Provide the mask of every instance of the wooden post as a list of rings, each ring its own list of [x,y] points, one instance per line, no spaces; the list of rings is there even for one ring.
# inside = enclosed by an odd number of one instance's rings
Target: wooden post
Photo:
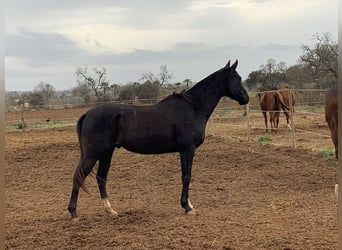
[[[293,104],[292,95],[292,91],[289,86],[289,92],[288,90],[289,95],[289,99],[290,115],[290,122],[292,138],[292,142],[293,148],[296,148],[295,135],[295,128],[293,116],[294,116]]]
[[[247,140],[250,141],[250,116],[249,107],[249,103],[247,103],[245,108],[245,112],[247,117]]]

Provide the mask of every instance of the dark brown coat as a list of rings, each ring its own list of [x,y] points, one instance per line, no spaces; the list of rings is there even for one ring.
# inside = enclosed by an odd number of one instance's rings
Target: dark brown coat
[[[331,137],[334,145],[335,147],[335,151],[336,159],[338,159],[338,86],[336,85],[329,89],[326,95],[325,112],[325,118],[331,133]]]

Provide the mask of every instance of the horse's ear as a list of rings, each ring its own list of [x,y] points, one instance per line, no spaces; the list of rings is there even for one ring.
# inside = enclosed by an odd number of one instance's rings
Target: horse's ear
[[[230,68],[230,60],[229,60],[224,68]]]
[[[236,61],[232,66],[231,68],[234,72],[236,69],[238,64],[238,60],[236,60]]]

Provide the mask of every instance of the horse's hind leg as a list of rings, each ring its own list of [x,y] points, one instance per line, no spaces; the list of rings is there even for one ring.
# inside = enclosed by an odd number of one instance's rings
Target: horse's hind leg
[[[76,209],[78,196],[80,187],[84,184],[84,179],[88,176],[95,164],[97,160],[98,159],[91,159],[87,158],[85,159],[80,161],[74,173],[73,180],[73,184],[71,196],[70,201],[68,207],[68,211],[71,213],[72,219],[77,218],[77,214]]]
[[[270,120],[271,131],[274,131],[275,125],[275,114],[272,110],[270,113],[269,111],[269,118],[270,116],[269,120]]]
[[[290,130],[293,128],[291,128],[290,119],[290,115],[289,111],[285,111],[284,109],[284,113],[286,117],[287,125]]]
[[[106,184],[108,174],[114,149],[108,151],[105,155],[101,157],[99,161],[99,165],[97,175],[96,177],[100,193],[101,199],[103,200],[104,208],[107,213],[111,215],[117,216],[117,212],[113,210],[109,201],[107,197]]]
[[[267,112],[262,112],[264,119],[264,121],[266,129],[266,134],[268,131],[268,125],[267,116]]]

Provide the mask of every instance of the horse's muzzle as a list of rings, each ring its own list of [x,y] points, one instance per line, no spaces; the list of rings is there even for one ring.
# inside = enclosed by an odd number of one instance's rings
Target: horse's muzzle
[[[238,101],[240,105],[244,105],[248,103],[249,101],[249,97],[247,93],[243,93],[245,94],[242,94],[241,99],[240,97]]]

